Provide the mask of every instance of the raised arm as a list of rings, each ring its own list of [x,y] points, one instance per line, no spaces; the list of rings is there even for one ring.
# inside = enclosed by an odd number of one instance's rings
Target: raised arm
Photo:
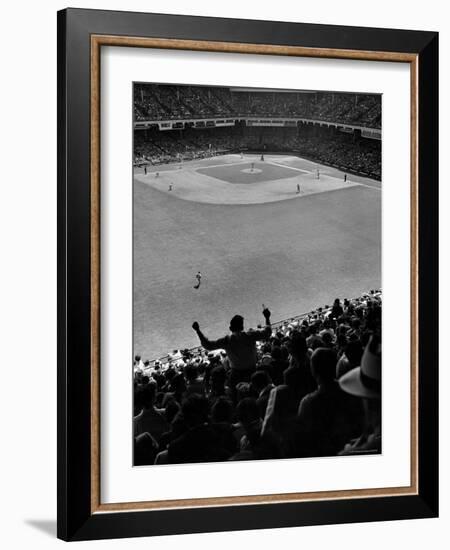
[[[193,330],[197,333],[201,344],[206,350],[211,351],[217,349],[224,349],[225,339],[221,338],[217,340],[210,340],[204,335],[200,329],[198,322],[194,322],[192,326]]]
[[[271,317],[271,313],[269,309],[265,307],[264,306],[263,312],[262,312],[265,318],[265,328],[263,329],[253,331],[249,334],[251,334],[254,336],[255,340],[262,340],[266,339],[270,337],[272,333],[270,317]]]

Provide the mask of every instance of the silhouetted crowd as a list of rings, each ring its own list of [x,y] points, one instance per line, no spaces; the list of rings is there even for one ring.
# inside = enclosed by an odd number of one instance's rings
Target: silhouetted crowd
[[[201,347],[193,350],[176,350],[162,361],[147,361],[136,355],[134,363],[134,465],[141,465],[347,455],[381,453],[381,320],[382,304],[381,291],[371,291],[356,299],[335,300],[332,306],[326,306],[298,318],[271,326],[271,311],[264,309],[265,326],[245,331],[243,317],[236,315],[230,321],[229,333],[214,340],[205,335],[197,321],[191,326],[199,338]]]

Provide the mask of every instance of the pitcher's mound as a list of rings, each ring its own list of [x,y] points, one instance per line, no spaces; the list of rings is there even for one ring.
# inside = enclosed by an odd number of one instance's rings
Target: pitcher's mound
[[[241,172],[249,174],[257,174],[262,172],[262,170],[257,168],[252,169],[250,168],[245,168],[247,169],[242,169]]]

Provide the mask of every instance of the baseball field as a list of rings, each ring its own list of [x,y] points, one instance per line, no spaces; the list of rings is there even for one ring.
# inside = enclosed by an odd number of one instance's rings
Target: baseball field
[[[381,182],[344,173],[291,155],[249,155],[236,154],[165,165],[134,169],[134,299],[133,303],[134,333],[134,353],[145,359],[155,359],[176,349],[196,346],[198,342],[191,326],[195,319],[208,337],[216,338],[227,333],[230,318],[237,313],[244,316],[247,328],[263,322],[261,311],[263,303],[271,309],[273,321],[284,319],[330,303],[337,297],[352,297],[381,285]],[[195,276],[198,271],[202,273],[201,285],[197,290]]]

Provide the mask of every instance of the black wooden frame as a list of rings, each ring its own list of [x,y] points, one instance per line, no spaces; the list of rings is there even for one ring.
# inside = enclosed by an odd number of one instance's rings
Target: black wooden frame
[[[438,34],[430,32],[223,19],[78,9],[67,9],[58,13],[58,537],[67,540],[78,540],[280,527],[432,517],[438,513]],[[354,50],[413,53],[418,55],[418,134],[419,144],[418,173],[419,300],[418,304],[419,358],[419,385],[418,447],[419,495],[245,505],[91,514],[91,428],[90,251],[90,40],[91,34],[199,40]]]

